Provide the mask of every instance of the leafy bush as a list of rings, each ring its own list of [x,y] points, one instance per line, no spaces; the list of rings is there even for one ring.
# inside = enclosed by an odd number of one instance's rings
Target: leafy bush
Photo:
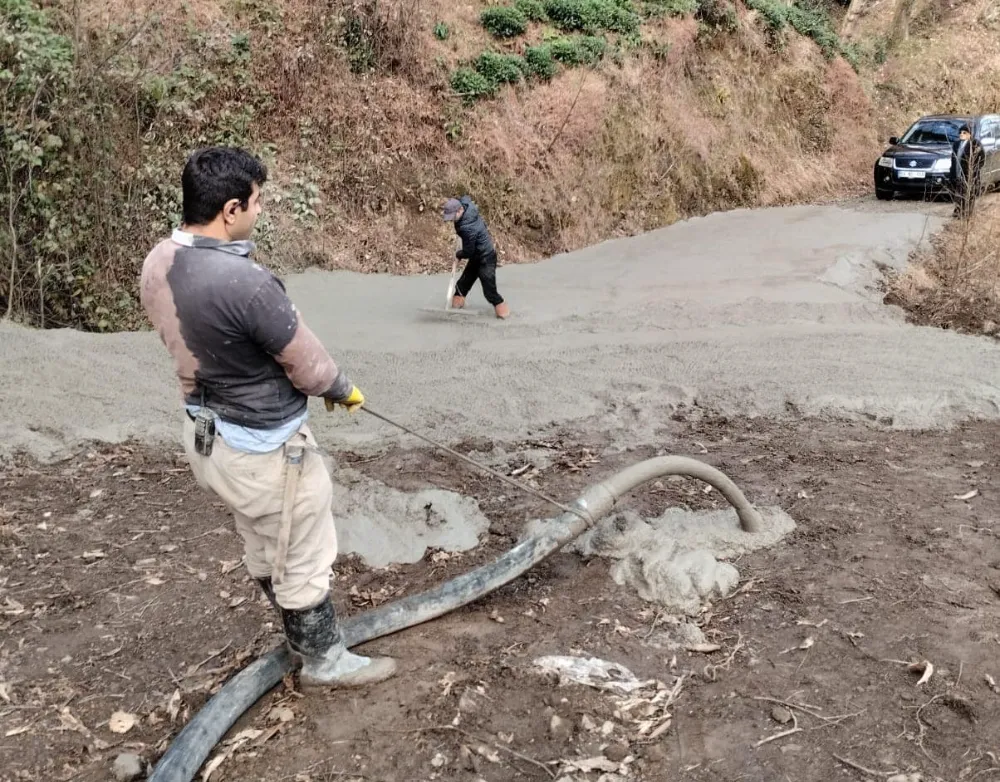
[[[437,39],[442,41],[447,40],[450,36],[450,27],[444,22],[440,21],[435,24],[434,30],[434,34]]]
[[[520,56],[489,51],[483,51],[474,63],[474,69],[496,87],[502,84],[514,84],[521,81],[527,69],[526,63]]]
[[[527,29],[527,19],[524,13],[516,7],[510,6],[495,6],[486,9],[480,14],[481,25],[496,38],[511,38],[523,34]]]
[[[567,32],[578,31],[591,34],[603,31],[631,34],[638,32],[641,20],[634,11],[629,0],[556,0],[544,0],[545,10],[549,18],[556,27]]]
[[[542,0],[516,0],[514,7],[521,11],[527,20],[533,22],[544,22],[549,20]]]
[[[786,5],[780,0],[747,0],[748,6],[758,11],[773,32],[780,32],[786,27],[790,27],[800,34],[812,38],[826,57],[831,58],[839,54],[843,55],[856,68],[857,60],[857,51],[844,46],[834,29],[828,15],[821,7],[804,3],[800,4]]]
[[[563,37],[552,40],[549,45],[553,59],[567,66],[571,67],[577,65],[583,64],[585,60],[584,54],[578,38]]]
[[[644,7],[645,13],[649,16],[685,16],[693,14],[699,9],[699,0],[646,0]]]
[[[497,86],[480,73],[470,68],[462,67],[453,72],[450,81],[452,88],[468,105],[481,98],[489,97],[495,94]]]
[[[554,77],[557,71],[557,65],[550,45],[542,45],[533,47],[527,47],[523,56],[527,67],[528,73],[542,80],[548,80]]]
[[[607,41],[602,37],[588,36],[584,36],[579,39],[579,45],[583,53],[585,63],[592,64],[599,62],[604,56],[607,49]]]
[[[603,57],[607,49],[607,42],[604,38],[592,36],[571,36],[554,39],[549,44],[552,57],[559,62],[569,67],[586,64],[595,64]]]
[[[733,0],[699,0],[698,7],[695,15],[698,20],[712,29],[732,32],[736,30],[738,21]]]

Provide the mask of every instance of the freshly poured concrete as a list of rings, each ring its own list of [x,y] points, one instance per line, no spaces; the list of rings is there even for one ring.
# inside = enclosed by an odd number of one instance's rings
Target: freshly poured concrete
[[[865,286],[875,278],[876,262],[901,267],[912,249],[941,223],[921,211],[872,211],[816,206],[723,213],[682,223],[643,236],[609,242],[532,265],[501,267],[498,286],[514,310],[511,319],[436,315],[421,309],[442,307],[448,276],[392,277],[314,271],[288,278],[288,289],[308,322],[367,396],[370,406],[447,442],[474,436],[509,444],[554,426],[584,426],[621,444],[650,443],[677,403],[695,403],[728,413],[782,414],[791,406],[803,413],[863,414],[899,426],[943,426],[969,416],[997,416],[1000,406],[1000,350],[993,341],[909,325]],[[133,437],[174,447],[180,424],[180,396],[165,349],[153,333],[97,335],[65,331],[38,332],[0,323],[0,455],[22,450],[50,459],[85,439],[118,440]],[[312,425],[323,447],[363,449],[397,443],[400,434],[366,415],[327,414],[314,399]],[[487,308],[477,287],[470,297],[471,307]],[[442,237],[442,255],[451,252],[451,241]]]
[[[657,519],[647,520],[628,510],[605,519],[570,545],[569,549],[586,557],[601,556],[612,560],[611,574],[616,583],[633,587],[642,598],[681,613],[696,614],[705,603],[730,595],[739,582],[739,573],[733,565],[722,560],[735,558],[744,553],[775,545],[795,528],[795,522],[778,507],[760,507],[761,529],[753,534],[741,531],[735,511],[689,511],[670,507]]]

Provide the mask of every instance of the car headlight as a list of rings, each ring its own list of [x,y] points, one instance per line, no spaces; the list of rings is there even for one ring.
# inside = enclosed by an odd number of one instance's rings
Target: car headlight
[[[936,173],[946,173],[951,171],[951,160],[946,158],[942,158],[934,161],[931,170]]]
[[[884,156],[879,158],[878,162],[878,166],[888,168],[893,168],[893,158]]]

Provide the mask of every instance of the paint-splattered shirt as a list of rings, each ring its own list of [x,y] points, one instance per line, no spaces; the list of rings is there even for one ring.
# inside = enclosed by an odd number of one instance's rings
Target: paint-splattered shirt
[[[141,300],[147,314],[173,359],[186,406],[208,405],[224,422],[259,430],[287,429],[306,413],[307,396],[322,396],[339,402],[351,394],[352,382],[337,366],[291,302],[281,282],[267,270],[250,260],[253,242],[224,242],[176,230],[171,238],[160,242],[145,259],[141,280]]]

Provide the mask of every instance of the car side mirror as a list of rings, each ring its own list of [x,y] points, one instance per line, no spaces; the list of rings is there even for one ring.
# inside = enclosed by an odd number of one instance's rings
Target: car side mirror
[[[897,136],[893,136],[889,137],[888,142],[890,145],[894,145],[898,144],[899,140]]]

